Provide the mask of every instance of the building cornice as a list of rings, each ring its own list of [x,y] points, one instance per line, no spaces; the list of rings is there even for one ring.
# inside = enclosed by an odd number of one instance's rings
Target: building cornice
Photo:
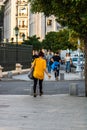
[[[3,2],[4,4],[8,2],[10,0],[3,0]]]

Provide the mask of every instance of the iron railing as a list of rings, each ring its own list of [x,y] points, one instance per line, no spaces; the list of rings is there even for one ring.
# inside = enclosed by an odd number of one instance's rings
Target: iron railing
[[[5,68],[2,69],[5,71],[12,70],[16,69],[15,68],[16,63],[21,63],[19,64],[23,65],[23,68],[29,68],[31,66],[32,56],[32,51],[33,47],[30,45],[19,45],[13,44],[9,43],[11,44],[7,43],[1,43],[0,46],[0,65]]]

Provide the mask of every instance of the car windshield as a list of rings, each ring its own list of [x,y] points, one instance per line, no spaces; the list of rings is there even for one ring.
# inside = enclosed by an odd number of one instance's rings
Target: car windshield
[[[78,57],[76,58],[71,59],[74,61],[78,61],[79,58]],[[85,59],[81,58],[80,57],[80,61],[83,61]]]
[[[74,58],[71,60],[75,61],[78,61],[78,58]]]

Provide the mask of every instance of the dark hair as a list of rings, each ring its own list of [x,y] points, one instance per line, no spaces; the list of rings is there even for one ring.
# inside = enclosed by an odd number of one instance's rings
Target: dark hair
[[[42,56],[40,57],[44,57],[44,54],[41,50],[39,53],[39,57]]]
[[[56,53],[57,54],[59,54],[58,50]]]

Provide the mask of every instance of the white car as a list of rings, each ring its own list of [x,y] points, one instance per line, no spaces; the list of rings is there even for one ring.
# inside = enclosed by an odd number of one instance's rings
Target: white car
[[[80,65],[82,69],[83,67],[84,69],[85,59],[82,57],[71,57],[72,61],[72,65],[76,67],[78,66],[76,65]]]

